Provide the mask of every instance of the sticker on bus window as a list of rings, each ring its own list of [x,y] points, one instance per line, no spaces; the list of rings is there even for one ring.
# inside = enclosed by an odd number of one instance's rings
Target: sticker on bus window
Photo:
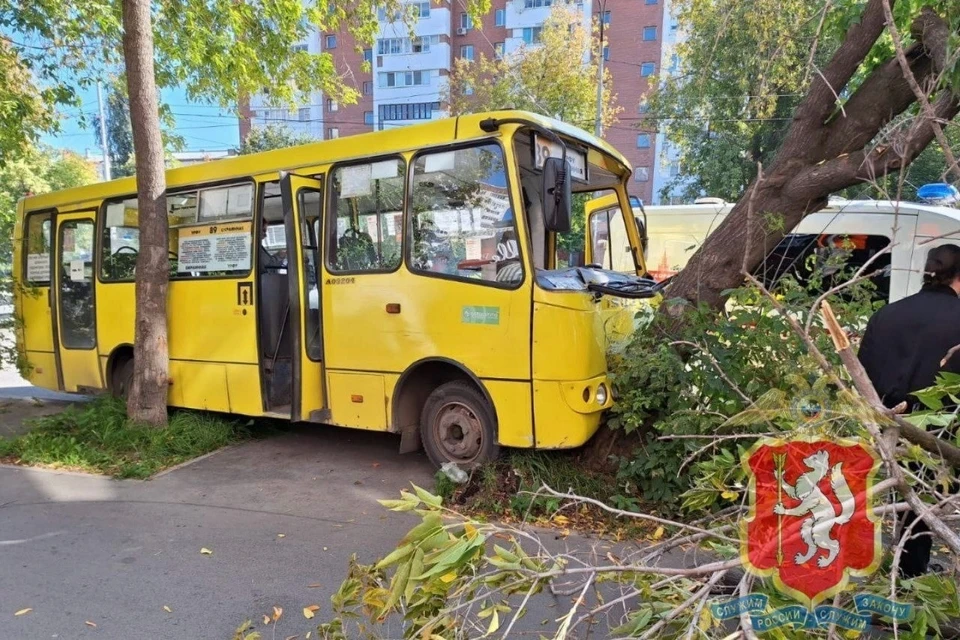
[[[247,271],[251,266],[251,222],[218,225],[207,225],[181,229],[178,244],[178,272]]]
[[[41,282],[50,280],[50,255],[46,253],[41,254],[28,254],[27,259],[27,271],[26,278],[28,281]]]
[[[451,152],[436,153],[425,156],[424,173],[432,173],[444,171],[451,171],[455,169],[456,151],[449,151]]]
[[[388,160],[384,161],[376,162],[370,165],[371,172],[370,179],[387,179],[396,178],[398,175],[398,162],[395,160]]]

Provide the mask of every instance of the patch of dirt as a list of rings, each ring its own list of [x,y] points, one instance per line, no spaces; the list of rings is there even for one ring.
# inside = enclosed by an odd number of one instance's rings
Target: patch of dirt
[[[29,421],[36,418],[61,412],[73,404],[68,402],[39,400],[32,398],[24,398],[20,399],[12,399],[0,400],[0,437],[13,437],[27,433],[30,429]]]

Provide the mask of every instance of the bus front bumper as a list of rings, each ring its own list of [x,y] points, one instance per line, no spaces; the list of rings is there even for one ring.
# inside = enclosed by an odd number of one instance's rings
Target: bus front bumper
[[[533,381],[536,447],[546,449],[558,449],[578,447],[587,442],[598,429],[603,411],[613,405],[611,384],[606,374],[592,378],[578,381]]]

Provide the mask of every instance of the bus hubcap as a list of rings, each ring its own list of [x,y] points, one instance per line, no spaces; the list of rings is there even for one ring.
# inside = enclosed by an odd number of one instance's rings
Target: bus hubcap
[[[467,406],[457,403],[450,403],[442,408],[438,414],[434,429],[439,443],[448,457],[458,459],[462,461],[469,461],[477,456],[481,448],[483,432],[481,422],[473,412]]]

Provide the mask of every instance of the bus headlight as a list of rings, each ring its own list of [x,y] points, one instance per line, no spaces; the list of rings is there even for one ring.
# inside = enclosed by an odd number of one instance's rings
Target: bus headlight
[[[595,398],[598,405],[602,405],[606,404],[608,397],[608,392],[606,387],[604,383],[600,383],[597,388]]]

